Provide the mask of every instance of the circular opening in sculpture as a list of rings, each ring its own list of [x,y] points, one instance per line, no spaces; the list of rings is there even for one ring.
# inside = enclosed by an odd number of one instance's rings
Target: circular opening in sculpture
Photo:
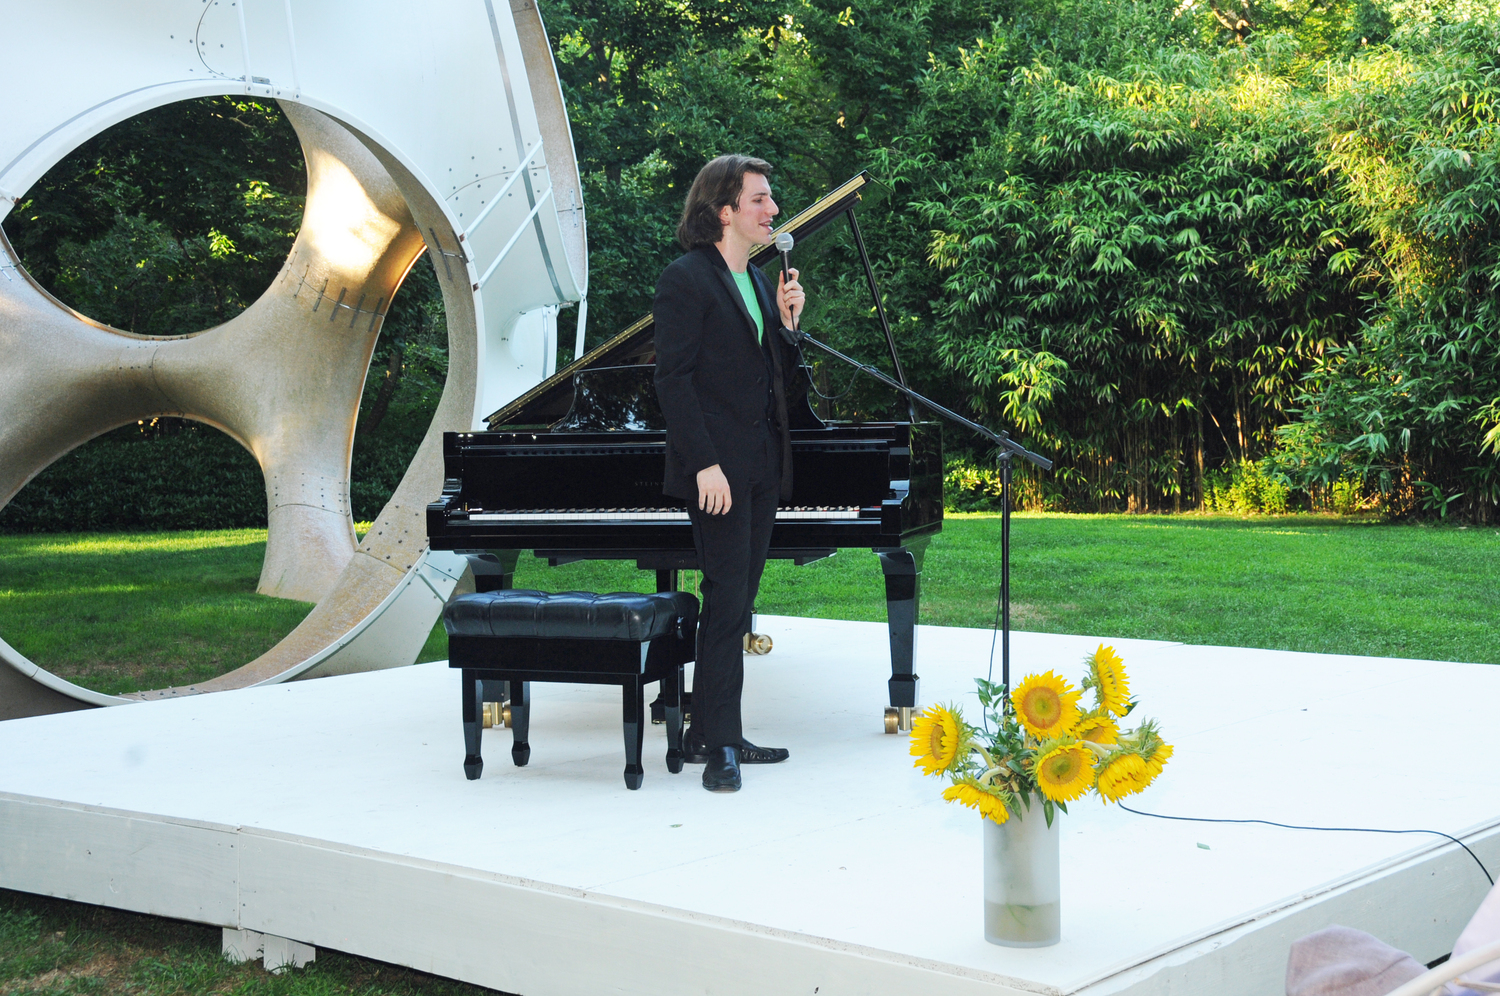
[[[209,425],[168,416],[135,419],[82,445],[44,469],[0,511],[0,633],[22,653],[64,679],[110,694],[192,682],[216,675],[273,645],[305,616],[311,605],[254,596],[265,540],[266,492],[256,459],[232,438]],[[92,320],[137,336],[187,336],[231,319],[259,297],[275,278],[299,228],[307,174],[296,133],[276,103],[216,97],[164,105],[122,122],[82,144],[33,185],[5,221],[5,234],[31,277],[60,301]]]
[[[414,457],[445,386],[447,330],[440,288],[400,196],[370,153],[332,119],[303,108],[220,97],[169,104],[122,123],[83,144],[34,185],[5,222],[6,233],[36,284],[100,329],[93,331],[55,305],[32,334],[39,370],[55,348],[91,367],[33,418],[37,435],[51,438],[0,494],[37,474],[0,512],[0,633],[28,660],[89,690],[113,694],[203,683],[279,647],[335,583],[354,550],[356,521],[376,519]],[[281,656],[307,655],[328,642],[316,636]]]
[[[350,470],[350,503],[357,530],[363,535],[387,504],[414,459],[435,414],[448,380],[448,334],[446,310],[431,256],[425,254],[413,264],[382,323],[366,376],[353,443]],[[416,658],[421,662],[446,657],[446,637],[439,621]]]
[[[172,103],[144,112],[91,138],[58,163],[19,200],[3,227],[29,274],[63,303],[94,320],[136,335],[169,336],[192,334],[229,320],[257,299],[275,278],[298,232],[306,189],[306,166],[296,133],[277,103],[224,96]]]

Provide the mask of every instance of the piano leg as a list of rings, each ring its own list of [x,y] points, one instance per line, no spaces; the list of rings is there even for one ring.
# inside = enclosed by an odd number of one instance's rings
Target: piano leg
[[[520,551],[510,550],[481,551],[463,551],[473,573],[476,592],[484,592],[509,589],[513,587],[513,578],[516,568]]]
[[[665,700],[665,717],[668,746],[666,761],[669,773],[680,773],[684,763],[683,742],[683,713],[681,699],[682,688],[685,678],[683,665],[675,665],[669,669],[667,676],[661,679],[659,695]]]
[[[910,730],[911,714],[920,701],[919,676],[913,673],[920,597],[920,577],[927,541],[925,536],[909,546],[892,549],[877,550],[885,580],[892,673],[888,684],[890,703],[898,718],[897,730]],[[898,732],[891,729],[888,721],[887,732]]]
[[[627,679],[622,686],[624,743],[627,762],[624,771],[625,783],[630,790],[639,789],[642,783],[644,770],[641,761],[644,730],[643,719],[644,683],[640,676]]]
[[[482,720],[481,683],[474,669],[461,669],[463,727],[465,742],[464,770],[467,778],[472,781],[480,778],[483,766],[481,754]]]
[[[515,766],[525,766],[529,760],[529,715],[530,681],[510,681],[511,699],[511,712],[513,736],[512,756]]]

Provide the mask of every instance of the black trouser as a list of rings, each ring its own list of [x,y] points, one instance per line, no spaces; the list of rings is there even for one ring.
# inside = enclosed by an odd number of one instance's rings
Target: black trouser
[[[697,651],[692,692],[692,735],[712,748],[738,744],[743,737],[741,710],[743,679],[743,634],[749,631],[751,614],[767,556],[780,492],[779,442],[767,432],[763,454],[750,461],[749,475],[731,481],[731,509],[723,515],[708,515],[692,503],[689,510],[698,562],[702,575]]]

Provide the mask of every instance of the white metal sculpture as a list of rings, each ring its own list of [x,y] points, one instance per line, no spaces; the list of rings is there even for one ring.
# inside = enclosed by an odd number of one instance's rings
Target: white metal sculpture
[[[556,306],[587,294],[586,238],[578,173],[556,71],[534,0],[428,0],[152,0],[51,5],[0,0],[12,45],[0,67],[0,90],[13,96],[0,123],[0,220],[49,168],[91,136],[146,109],[218,93],[279,100],[297,131],[308,162],[308,194],[301,231],[278,277],[256,303],[232,321],[189,337],[151,338],[110,329],[70,310],[31,281],[7,244],[0,249],[0,506],[57,457],[105,431],[153,415],[182,415],[218,426],[247,447],[265,472],[270,530],[259,591],[319,603],[299,627],[259,659],[202,685],[136,697],[212,690],[411,663],[463,569],[461,557],[426,550],[424,508],[441,489],[441,433],[482,427],[481,417],[538,381],[556,366]],[[385,308],[424,247],[432,255],[449,318],[449,375],[437,415],[401,484],[362,542],[356,543],[348,508],[349,459],[360,394]],[[0,640],[0,719],[133,700],[90,692],[50,674]],[[64,72],[55,53],[70,53]]]

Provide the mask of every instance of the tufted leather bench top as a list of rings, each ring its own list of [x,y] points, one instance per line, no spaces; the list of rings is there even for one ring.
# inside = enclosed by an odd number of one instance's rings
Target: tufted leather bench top
[[[506,589],[458,596],[444,608],[444,627],[450,636],[524,637],[550,639],[597,639],[647,641],[674,634],[692,633],[697,624],[698,598],[686,592],[596,594],[589,592],[548,593],[534,590]]]

